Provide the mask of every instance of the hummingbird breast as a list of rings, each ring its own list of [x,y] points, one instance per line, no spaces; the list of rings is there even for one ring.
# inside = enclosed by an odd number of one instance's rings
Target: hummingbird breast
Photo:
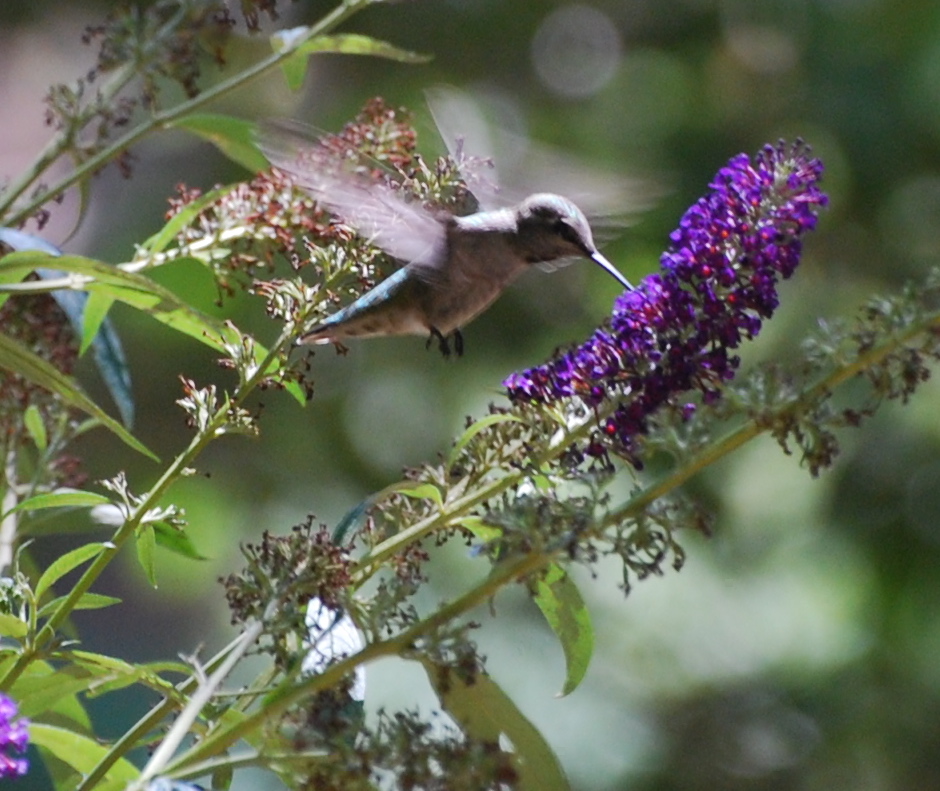
[[[479,223],[480,214],[465,218],[454,218],[448,227],[446,257],[441,267],[429,276],[427,298],[422,305],[423,313],[429,324],[445,335],[465,325],[485,310],[528,265],[516,251],[511,240],[511,233],[501,226],[506,221],[501,212],[493,212],[501,222],[492,225]]]
[[[476,214],[465,218],[449,218],[446,222],[446,240],[439,254],[439,260],[427,263],[409,263],[351,304],[309,330],[303,339],[303,343],[325,343],[346,338],[412,334],[423,335],[438,333],[446,336],[465,325],[487,308],[528,265],[513,243],[512,213],[499,211]]]

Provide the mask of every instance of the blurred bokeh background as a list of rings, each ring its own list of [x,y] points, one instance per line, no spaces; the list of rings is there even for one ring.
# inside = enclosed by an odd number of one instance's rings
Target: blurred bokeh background
[[[940,390],[928,382],[906,408],[891,404],[844,441],[838,463],[816,480],[765,437],[702,474],[688,490],[714,514],[715,534],[681,536],[689,556],[683,571],[642,582],[625,599],[614,567],[580,579],[599,634],[597,650],[586,684],[562,700],[563,656],[534,606],[516,591],[500,596],[479,634],[490,672],[547,736],[579,790],[721,789],[940,789]],[[632,280],[652,271],[677,219],[729,157],[781,138],[804,137],[826,164],[831,204],[763,337],[743,350],[745,364],[790,358],[799,340],[821,320],[852,315],[865,298],[924,275],[940,251],[940,4],[926,0],[600,0],[582,4],[529,0],[420,0],[371,8],[345,26],[433,56],[425,66],[340,56],[314,60],[301,93],[290,93],[275,74],[209,108],[249,118],[291,115],[336,130],[374,95],[414,110],[424,152],[442,151],[424,102],[425,89],[444,82],[476,95],[500,123],[594,173],[652,177],[660,187],[656,205],[603,249]],[[617,285],[593,267],[573,266],[552,274],[530,273],[465,331],[466,356],[445,362],[416,338],[363,341],[344,358],[322,349],[313,360],[316,396],[305,410],[279,393],[265,394],[261,438],[220,441],[201,459],[200,472],[171,494],[187,510],[204,563],[160,556],[158,590],[150,590],[130,553],[110,571],[99,592],[124,597],[125,605],[88,615],[77,623],[86,646],[141,661],[219,647],[230,632],[218,577],[240,566],[239,542],[287,530],[311,513],[330,525],[368,494],[397,479],[403,466],[435,459],[470,415],[481,415],[507,373],[541,361],[559,344],[584,338],[610,309]],[[112,167],[94,179],[90,211],[74,237],[75,201],[56,209],[49,238],[73,251],[116,263],[130,259],[135,245],[158,229],[177,182],[204,188],[248,176],[202,141],[172,132],[136,145],[133,177],[125,181]],[[82,76],[95,57],[79,36],[110,8],[105,2],[0,3],[0,174],[14,176],[47,139],[42,100],[49,85]],[[189,439],[176,399],[179,373],[203,382],[228,380],[204,348],[118,306],[113,315],[128,350],[138,407],[137,434],[166,459]],[[421,672],[398,661],[369,667],[368,707],[434,706]],[[151,483],[160,470],[100,431],[80,445],[93,480],[126,469],[137,491]],[[454,596],[486,570],[456,550],[434,560],[428,603]],[[114,736],[137,717],[147,700],[125,695],[90,702],[103,735]],[[179,266],[157,277],[214,311],[214,284],[198,269]],[[276,334],[257,305],[243,297],[224,309],[266,339]],[[303,0],[286,7],[279,27],[313,22],[333,4]],[[262,36],[231,57],[232,68],[265,42]],[[259,774],[237,788],[277,788]],[[92,365],[82,379],[104,402]],[[69,545],[60,538],[39,551],[58,554]],[[38,776],[18,787],[40,787]]]

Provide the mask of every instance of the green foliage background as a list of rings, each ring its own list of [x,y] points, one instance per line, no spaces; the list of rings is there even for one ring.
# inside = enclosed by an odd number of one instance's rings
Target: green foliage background
[[[837,466],[815,481],[765,437],[694,480],[689,492],[715,515],[714,537],[683,536],[689,558],[684,571],[638,585],[624,601],[613,575],[581,582],[599,638],[586,684],[562,700],[563,657],[535,607],[521,592],[496,599],[496,618],[478,613],[490,672],[545,733],[578,789],[904,789],[940,787],[940,394],[929,382],[905,409],[894,403],[845,441]],[[604,171],[657,175],[670,189],[655,208],[604,250],[632,280],[652,271],[678,217],[731,155],[779,138],[804,136],[826,164],[831,202],[795,279],[784,287],[782,307],[759,341],[743,351],[746,363],[786,357],[816,321],[853,314],[865,296],[923,275],[940,248],[940,5],[923,0],[603,1],[590,4],[609,16],[621,36],[620,60],[610,81],[591,97],[565,101],[538,80],[530,55],[535,30],[559,3],[455,0],[378,6],[357,17],[350,28],[434,57],[426,66],[340,56],[315,60],[300,93],[290,93],[276,74],[209,108],[251,118],[292,115],[335,130],[375,94],[416,111],[425,152],[440,147],[424,106],[423,90],[438,83],[501,93],[519,104],[532,136]],[[579,265],[550,275],[531,273],[465,332],[467,354],[447,362],[412,338],[357,343],[346,358],[321,349],[314,358],[315,400],[303,411],[284,394],[265,394],[261,439],[232,438],[208,449],[197,476],[175,490],[206,563],[162,557],[154,592],[131,561],[109,571],[100,592],[123,597],[128,604],[75,619],[87,647],[140,661],[219,644],[229,628],[217,577],[239,565],[238,543],[269,530],[283,532],[312,512],[330,525],[368,494],[397,479],[402,468],[442,453],[468,414],[481,415],[506,373],[542,361],[558,344],[582,338],[609,310],[616,289],[610,279]],[[13,174],[41,144],[44,87],[79,75],[93,56],[78,43],[82,27],[106,13],[107,3],[49,2],[0,6],[0,85],[4,134],[1,170]],[[210,147],[180,133],[139,144],[130,181],[109,169],[93,183],[90,215],[66,251],[118,262],[158,228],[177,181],[207,189],[246,176]],[[138,408],[136,434],[162,457],[171,457],[190,436],[177,406],[180,373],[200,381],[225,380],[207,349],[119,308],[114,314],[131,362]],[[422,674],[385,661],[369,668],[368,706],[433,704]],[[146,485],[157,469],[101,431],[84,437],[80,448],[93,479],[123,468]],[[213,312],[216,290],[203,271],[181,265],[154,276]],[[454,581],[475,571],[467,558],[451,547],[430,566],[435,598],[446,598]],[[110,699],[94,713],[107,737],[126,727],[140,701]],[[242,297],[238,321],[272,338],[260,306]],[[320,17],[331,4],[299,1],[287,11],[300,24]],[[63,242],[69,230],[68,205],[50,231],[51,242]],[[83,381],[101,396],[89,364]],[[52,558],[65,546],[38,546]]]

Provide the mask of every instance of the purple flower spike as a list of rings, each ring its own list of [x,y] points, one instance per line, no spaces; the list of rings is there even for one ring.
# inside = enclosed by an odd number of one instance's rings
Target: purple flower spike
[[[28,769],[28,763],[25,758],[13,757],[10,752],[23,753],[27,748],[29,736],[27,728],[28,724],[25,720],[11,721],[16,717],[18,709],[14,701],[0,692],[0,779],[19,777],[25,775]]]
[[[733,378],[741,359],[730,352],[744,340],[755,337],[778,305],[777,282],[792,275],[801,257],[801,234],[816,227],[817,213],[829,200],[818,186],[824,166],[800,140],[791,146],[781,141],[775,146],[766,145],[753,162],[743,153],[731,159],[710,184],[710,192],[689,208],[670,237],[670,247],[661,257],[662,272],[647,276],[637,288],[623,293],[616,301],[610,321],[583,344],[540,366],[510,376],[504,383],[513,402],[546,403],[577,396],[593,408],[610,399],[618,402],[614,413],[599,427],[619,452],[632,459],[633,438],[647,431],[647,418],[665,403],[680,404],[680,395],[697,389],[707,404],[719,398],[722,384]],[[682,413],[690,416],[695,407],[684,403]]]

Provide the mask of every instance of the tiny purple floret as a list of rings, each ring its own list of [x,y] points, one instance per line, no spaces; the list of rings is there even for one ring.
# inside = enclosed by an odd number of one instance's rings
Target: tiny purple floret
[[[733,378],[741,359],[731,352],[744,340],[755,337],[778,306],[777,282],[791,276],[800,260],[802,235],[816,226],[818,213],[829,201],[818,185],[824,166],[800,140],[793,144],[766,145],[752,163],[746,154],[735,155],[716,175],[707,194],[689,208],[670,237],[670,248],[661,256],[661,272],[647,276],[635,289],[624,292],[615,302],[611,319],[583,344],[558,356],[546,364],[510,375],[503,383],[514,402],[546,403],[577,396],[593,408],[613,399],[616,409],[601,425],[599,437],[606,437],[611,448],[636,462],[631,452],[635,437],[646,432],[648,417],[665,404],[676,404],[687,418],[695,409],[681,395],[696,389],[706,404],[718,400],[723,384]]]
[[[12,722],[19,711],[14,701],[0,692],[0,779],[19,777],[25,775],[28,769],[28,761],[22,757],[15,757],[10,753],[22,753],[26,750],[29,738],[27,721],[22,719]]]

